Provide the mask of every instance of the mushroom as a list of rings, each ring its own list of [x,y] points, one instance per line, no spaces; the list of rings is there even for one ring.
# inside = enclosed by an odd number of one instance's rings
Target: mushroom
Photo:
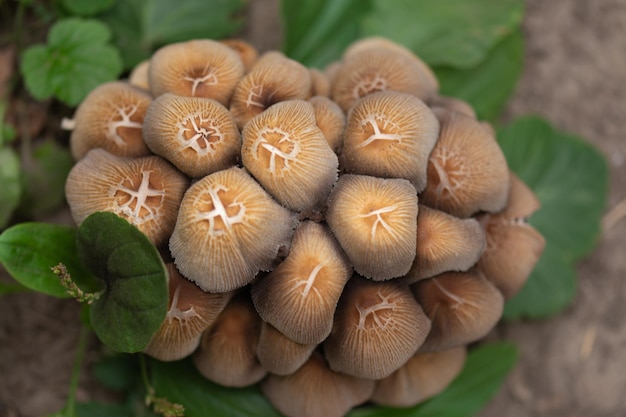
[[[258,56],[258,52],[254,46],[248,42],[241,39],[223,39],[218,42],[222,43],[237,52],[244,66],[246,73],[253,67],[257,60]]]
[[[133,159],[117,157],[101,149],[92,150],[72,168],[66,180],[65,193],[73,219],[79,226],[90,214],[101,211],[112,212],[125,219],[138,228],[157,246],[166,241],[173,231],[180,203],[189,183],[188,179],[163,159],[157,156],[149,156]]]
[[[166,92],[154,100],[146,113],[143,134],[146,143],[151,151],[169,160],[180,170],[191,177],[198,178],[235,165],[240,154],[241,140],[237,126],[227,109],[217,101],[208,98],[179,96]]]
[[[275,202],[243,169],[235,167],[211,174],[195,182],[186,192],[181,203],[176,224],[169,243],[171,252],[177,267],[184,276],[193,281],[205,291],[216,292],[224,292],[233,290],[248,284],[260,270],[269,270],[280,248],[288,246],[297,220],[295,215]]]
[[[260,334],[261,322],[249,299],[249,295],[244,291],[230,301],[217,319],[213,327],[202,335],[200,346],[192,357],[196,368],[204,377],[216,383],[230,387],[243,387],[257,383],[267,375],[267,371],[263,368],[256,357],[256,351]]]
[[[356,276],[347,284],[339,303],[332,332],[323,345],[326,357],[331,368],[335,371],[362,378],[379,379],[386,377],[405,364],[423,343],[430,330],[430,322],[412,295],[409,287],[393,281],[385,282],[376,282]]]
[[[346,117],[342,110],[335,102],[328,98],[323,96],[314,96],[308,100],[312,104],[315,114],[316,124],[323,133],[329,145],[334,152],[338,152],[342,144],[343,136],[346,123]]]
[[[317,127],[313,106],[304,100],[289,100],[275,104],[248,122],[242,132],[243,143],[241,151],[242,163],[264,188],[282,204],[293,210],[306,213],[315,210],[328,195],[338,176],[338,158],[329,146],[321,130]]]
[[[168,272],[169,304],[167,315],[160,327],[153,335],[143,352],[161,361],[173,361],[181,359],[189,355],[199,346],[202,333],[212,325],[232,297],[233,293],[211,293],[205,292],[181,275],[172,263],[168,263],[166,267]]]
[[[128,82],[131,85],[142,89],[148,92],[150,91],[149,80],[149,75],[148,77],[150,62],[149,60],[143,60],[134,67],[129,75]]]
[[[78,107],[73,120],[73,129],[70,139],[71,153],[75,160],[81,160],[92,148],[102,148],[113,154],[120,156],[137,157],[150,155],[150,153],[143,140],[142,131],[144,117],[152,98],[147,92],[122,81],[116,81],[103,84],[91,91]]]
[[[227,106],[237,84],[244,74],[244,66],[238,53],[231,48],[217,41],[202,39],[169,44],[158,49],[152,56],[149,71],[149,81],[152,94],[156,97],[167,92],[182,96],[200,97],[211,98]]]
[[[345,285],[352,274],[352,269],[345,255],[337,242],[326,226],[310,221],[303,221],[296,230],[288,257],[270,273],[252,284],[251,293],[254,304],[261,317],[290,339],[301,344],[319,344],[330,334],[337,303]]]
[[[426,176],[429,156],[437,140],[439,132],[439,122],[432,112],[420,99],[408,94],[392,91],[385,91],[367,95],[356,102],[348,114],[341,158],[341,164],[344,170],[349,173],[389,178],[403,178],[409,180],[420,193],[427,185]]]
[[[462,371],[467,354],[465,346],[435,352],[417,353],[402,367],[386,378],[377,381],[375,390],[370,400],[376,404],[394,407],[409,407],[414,406],[442,392],[458,375]]]
[[[318,69],[314,68],[309,68],[309,72],[311,77],[311,86],[310,95],[311,97],[318,96],[328,97],[330,94],[330,81],[327,75],[322,71]]]
[[[474,110],[470,104],[460,99],[453,97],[438,95],[434,95],[428,103],[431,108],[442,108],[446,110],[452,111],[463,114],[474,119],[478,118]]]
[[[411,287],[415,297],[432,323],[432,328],[420,351],[439,351],[471,343],[485,336],[495,325],[502,315],[504,298],[497,288],[475,270],[464,272],[446,272],[435,277],[420,281]]]
[[[308,361],[295,373],[287,376],[269,375],[261,384],[262,391],[278,411],[288,417],[342,417],[353,407],[368,400],[374,389],[374,381],[353,377],[330,370],[321,354],[315,352]]]
[[[269,323],[263,321],[256,353],[259,361],[263,367],[271,373],[277,375],[290,375],[297,371],[309,358],[317,345],[315,344],[301,344],[292,340],[280,332]]]
[[[383,179],[369,176],[355,175],[341,175],[329,198],[326,220],[351,262],[357,273],[364,276],[378,281],[404,276],[410,269],[416,255],[416,238],[418,205],[415,189],[406,179]]]

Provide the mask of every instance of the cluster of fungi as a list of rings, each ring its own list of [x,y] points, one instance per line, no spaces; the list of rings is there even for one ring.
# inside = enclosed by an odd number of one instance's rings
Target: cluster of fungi
[[[401,407],[416,404],[444,389],[463,368],[467,345],[485,336],[501,317],[504,300],[513,296],[523,285],[544,249],[544,238],[525,221],[540,205],[535,195],[510,171],[490,125],[477,120],[472,108],[463,101],[438,95],[438,82],[430,69],[408,49],[382,38],[366,38],[349,46],[340,60],[323,70],[308,68],[274,50],[261,55],[249,44],[239,40],[195,40],[164,46],[132,72],[128,80],[108,83],[93,90],[76,111],[69,145],[77,162],[67,179],[66,196],[77,224],[96,211],[114,212],[139,228],[160,249],[169,274],[169,309],[166,318],[145,349],[145,353],[167,362],[191,355],[199,372],[214,383],[237,388],[257,383],[275,407],[287,416],[340,416],[364,402]]]

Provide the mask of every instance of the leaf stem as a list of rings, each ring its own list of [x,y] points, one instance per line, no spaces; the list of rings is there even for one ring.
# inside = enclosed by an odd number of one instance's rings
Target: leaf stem
[[[149,379],[146,360],[144,354],[140,354],[140,365],[142,378],[146,391],[145,403],[147,407],[152,407],[155,413],[163,415],[165,417],[184,417],[184,405],[170,402],[167,398],[157,397],[154,388],[151,384]]]
[[[75,410],[76,394],[79,382],[80,375],[86,351],[88,339],[90,332],[86,326],[82,326],[79,338],[77,351],[72,370],[68,397],[65,409],[66,416],[71,417],[75,417]]]
[[[92,293],[87,293],[80,289],[71,276],[66,267],[63,263],[59,263],[59,264],[51,268],[52,271],[60,280],[61,285],[66,289],[66,293],[78,301],[78,302],[90,304],[99,299],[103,292],[103,291]]]

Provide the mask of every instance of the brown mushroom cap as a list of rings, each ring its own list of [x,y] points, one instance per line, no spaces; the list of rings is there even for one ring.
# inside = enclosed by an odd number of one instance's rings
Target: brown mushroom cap
[[[103,84],[91,91],[78,107],[74,116],[74,127],[70,139],[70,145],[72,156],[77,160],[83,158],[89,150],[96,148],[102,148],[113,154],[120,156],[137,157],[150,155],[150,153],[143,140],[142,131],[143,120],[148,107],[153,98],[146,92],[125,82],[116,81]]]
[[[317,125],[323,133],[329,145],[334,152],[338,152],[341,146],[346,122],[346,116],[338,105],[329,98],[321,96],[314,96],[308,100],[312,105],[314,109],[316,122]]]
[[[416,353],[406,364],[389,376],[377,382],[375,391],[370,399],[375,404],[394,407],[410,407],[422,402],[442,392],[458,375],[462,371],[467,354],[466,348],[462,346],[443,351],[435,352]]]
[[[324,343],[324,351],[331,369],[361,378],[378,379],[386,377],[405,364],[423,343],[430,329],[430,322],[413,297],[408,287],[392,281],[384,282],[375,282],[354,276],[347,285],[338,306],[332,333]]]
[[[311,88],[310,95],[311,97],[318,96],[328,97],[330,94],[330,81],[327,75],[322,71],[316,68],[309,68],[309,72],[311,77]]]
[[[485,336],[496,324],[502,315],[504,300],[501,293],[487,280],[475,270],[464,272],[448,272],[429,279],[423,280],[411,286],[413,292],[417,300],[432,323],[432,328],[420,351],[435,351],[448,349],[473,342]]]
[[[131,85],[142,89],[148,92],[150,91],[149,80],[149,72],[150,60],[143,60],[134,67],[129,75],[128,82]]]
[[[295,215],[275,202],[245,171],[239,168],[230,168],[207,176],[199,180],[188,189],[183,198],[176,223],[169,245],[177,267],[185,277],[195,282],[205,291],[220,292],[229,291],[243,286],[250,282],[258,272],[270,268],[280,248],[289,244],[297,220]]]
[[[354,377],[332,371],[319,353],[314,353],[308,361],[295,373],[287,376],[269,375],[261,384],[262,391],[278,411],[288,417],[342,417],[353,407],[366,401],[374,391],[374,381]]]
[[[258,58],[258,52],[254,46],[248,42],[241,39],[236,39],[223,39],[219,41],[221,43],[229,47],[238,53],[243,64],[246,72],[247,72],[253,67],[256,62]]]
[[[125,219],[142,231],[155,245],[159,245],[168,239],[174,228],[179,206],[189,182],[187,178],[159,156],[150,156],[133,159],[117,157],[101,149],[93,149],[75,165],[69,173],[65,186],[65,193],[74,220],[79,226],[88,215],[100,211],[112,212]]]
[[[269,323],[263,321],[257,351],[257,356],[262,366],[271,373],[277,375],[290,375],[297,371],[309,358],[317,345],[313,344],[306,345],[295,342],[280,332]]]
[[[349,112],[347,118],[347,124],[343,144],[341,163],[343,169],[349,173],[389,178],[407,178],[415,187],[418,192],[422,191],[426,186],[427,181],[426,176],[429,156],[437,140],[439,132],[439,122],[430,109],[419,99],[411,95],[394,91],[384,91],[365,96],[356,102]]]
[[[434,95],[428,103],[430,107],[435,108],[439,107],[451,111],[457,112],[465,115],[472,118],[476,119],[477,117],[475,111],[472,106],[468,103],[460,99],[453,97],[438,95]]]
[[[165,93],[154,100],[147,111],[143,128],[144,139],[151,151],[169,160],[180,170],[191,177],[198,178],[235,165],[240,154],[241,140],[237,126],[227,109],[217,101],[208,98],[179,96],[169,93]]]
[[[251,295],[256,308],[263,320],[268,322],[293,341],[303,344],[317,344],[322,342],[331,331],[336,306],[345,285],[352,274],[352,268],[336,240],[326,226],[310,221],[304,221],[296,230],[289,255],[279,266],[270,273],[252,284]]]
[[[255,384],[266,376],[267,372],[261,365],[256,357],[256,351],[258,343],[261,325],[261,320],[251,304],[248,294],[244,292],[231,300],[217,319],[213,327],[203,334],[199,349],[193,354],[193,360],[196,367],[203,376],[216,383],[230,387],[242,387]]]
[[[211,98],[227,106],[233,93],[235,87],[244,74],[244,66],[238,53],[229,47],[219,42],[207,39],[201,39],[170,44],[160,48],[152,55],[149,73],[149,80],[152,94],[156,97],[167,92],[182,96],[200,97]]]
[[[172,263],[167,264],[169,293],[169,308],[165,319],[158,330],[153,335],[143,352],[162,361],[173,361],[181,359],[189,355],[199,346],[202,333],[212,325],[232,297],[233,293],[211,293],[205,292],[181,275]]]
[[[401,179],[383,179],[374,177],[357,175],[342,175],[330,195],[326,220],[358,273],[373,280],[384,280],[405,275],[410,269],[415,257],[416,249],[417,212],[417,195],[413,186],[408,181]]]

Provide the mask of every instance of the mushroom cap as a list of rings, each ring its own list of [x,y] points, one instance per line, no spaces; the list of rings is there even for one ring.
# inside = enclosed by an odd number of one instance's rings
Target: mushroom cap
[[[261,365],[256,357],[256,353],[261,327],[261,320],[251,304],[248,294],[245,292],[238,295],[229,302],[212,327],[202,335],[200,346],[193,356],[193,361],[198,371],[206,378],[216,383],[230,387],[242,387],[255,384],[266,376],[267,372]]]
[[[157,246],[166,241],[173,231],[181,201],[189,182],[187,178],[159,156],[149,156],[133,159],[118,157],[102,149],[93,149],[71,169],[66,181],[65,194],[74,220],[79,226],[90,214],[100,211],[112,212],[128,221],[139,229]]]
[[[465,115],[472,118],[476,119],[477,117],[475,111],[471,105],[465,101],[458,98],[446,96],[438,95],[434,95],[428,103],[431,108],[442,108],[451,111],[457,112]]]
[[[149,72],[150,60],[146,59],[137,64],[131,71],[129,75],[128,82],[131,85],[142,89],[148,92],[150,91],[149,80]]]
[[[244,66],[238,53],[231,48],[217,41],[206,39],[201,39],[170,44],[160,48],[152,55],[149,73],[149,80],[152,94],[156,97],[167,92],[182,96],[202,97],[211,98],[227,106],[233,93],[235,87],[244,74]]]
[[[346,253],[357,273],[373,280],[385,280],[405,275],[410,269],[416,255],[416,238],[418,205],[415,188],[405,179],[383,179],[375,177],[358,175],[342,175],[330,195],[326,220]]]
[[[509,186],[509,172],[506,160],[502,151],[495,139],[481,123],[470,117],[455,112],[438,109],[435,113],[440,120],[441,126],[439,138],[430,156],[427,173],[428,185],[420,196],[422,203],[465,219],[478,211],[496,212],[503,209],[507,202]]]
[[[329,146],[321,130],[317,127],[313,106],[304,100],[289,100],[275,104],[248,122],[242,132],[243,142],[241,152],[243,164],[264,188],[282,204],[293,210],[303,212],[313,210],[326,199],[338,175],[338,158]]]
[[[257,351],[257,357],[263,367],[271,373],[277,375],[290,375],[297,371],[309,358],[315,349],[317,345],[313,344],[306,345],[295,342],[280,332],[269,323],[263,321]]]
[[[218,41],[237,52],[244,66],[246,73],[253,67],[257,60],[259,55],[257,49],[251,44],[241,39],[223,39]]]
[[[458,375],[462,371],[467,354],[465,346],[454,348],[437,352],[416,353],[405,365],[386,378],[377,381],[375,390],[369,401],[381,405],[395,407],[410,407],[422,402],[442,392]]]
[[[146,114],[143,130],[144,140],[151,151],[167,159],[180,170],[191,177],[198,178],[235,165],[239,157],[241,146],[241,138],[236,123],[226,108],[216,100],[200,97],[187,97],[166,93],[153,100]]]
[[[103,84],[91,91],[78,107],[74,116],[74,127],[70,139],[71,153],[75,160],[82,159],[92,148],[102,148],[113,154],[120,156],[137,157],[150,155],[150,153],[144,142],[142,134],[142,127],[145,114],[152,100],[151,96],[146,92],[125,82],[115,81]]]
[[[207,176],[199,180],[188,189],[182,200],[175,228],[170,239],[169,246],[177,267],[185,277],[195,282],[205,291],[218,292],[230,291],[248,284],[259,271],[270,269],[279,249],[289,245],[297,219],[295,215],[275,202],[250,175],[240,168],[233,167]]]
[[[430,330],[430,322],[412,295],[409,287],[393,281],[383,282],[376,282],[355,276],[347,285],[339,303],[332,332],[324,344],[324,351],[331,369],[361,378],[378,379],[386,377],[405,364],[423,343]]]
[[[168,272],[169,306],[165,320],[151,338],[143,352],[161,361],[173,361],[181,359],[189,355],[199,346],[202,333],[212,325],[232,297],[233,293],[211,293],[205,292],[181,275],[176,269],[173,263],[168,263],[166,267]]]
[[[502,217],[512,220],[515,219],[527,219],[541,207],[541,203],[535,194],[517,175],[510,171],[510,189],[507,203],[505,208],[501,213],[497,213]]]
[[[310,221],[303,221],[296,230],[288,257],[270,273],[252,284],[251,293],[254,304],[261,317],[293,341],[303,344],[319,344],[330,334],[337,303],[345,285],[353,273],[347,258],[332,234],[324,225]]]
[[[311,88],[310,95],[311,97],[318,96],[328,97],[330,94],[330,81],[327,75],[322,71],[316,68],[309,68],[309,72],[311,77]]]
[[[420,349],[422,351],[438,351],[468,344],[485,336],[496,324],[502,315],[504,300],[502,294],[486,279],[474,269],[466,272],[447,272],[411,285],[415,297],[432,323],[431,331]]]
[[[342,144],[343,137],[346,124],[346,116],[338,105],[333,101],[327,97],[317,95],[308,100],[312,104],[315,114],[316,124],[323,133],[329,145],[334,152],[338,152]]]
[[[392,91],[384,91],[365,96],[355,103],[348,113],[341,160],[342,169],[349,173],[389,178],[403,178],[409,180],[419,193],[426,187],[427,181],[426,176],[429,156],[437,140],[439,133],[439,122],[430,109],[418,98],[409,94]]]
[[[353,407],[366,401],[371,395],[374,389],[374,381],[358,378],[332,371],[319,353],[314,353],[302,367],[294,373],[287,376],[269,375],[261,384],[262,391],[278,411],[288,417],[342,417]]]

